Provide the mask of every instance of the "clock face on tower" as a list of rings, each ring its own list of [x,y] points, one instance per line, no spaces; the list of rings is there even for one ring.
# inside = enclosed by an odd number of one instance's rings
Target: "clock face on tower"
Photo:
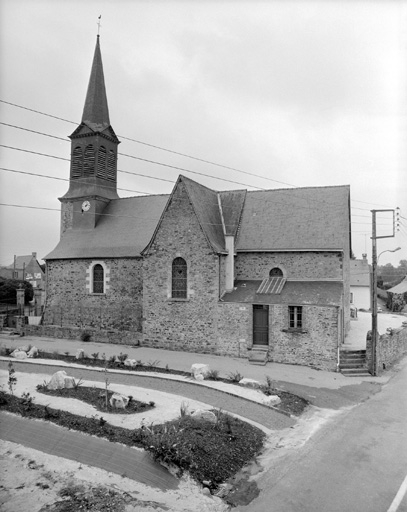
[[[82,211],[85,212],[89,210],[91,206],[90,202],[86,200],[82,204]]]

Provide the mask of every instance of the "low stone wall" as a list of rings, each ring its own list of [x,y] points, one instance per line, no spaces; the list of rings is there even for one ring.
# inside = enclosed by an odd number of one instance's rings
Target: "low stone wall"
[[[377,373],[379,376],[384,370],[388,369],[402,357],[407,354],[407,327],[394,329],[391,334],[387,334],[379,336],[376,349]],[[367,365],[369,372],[374,373],[373,366],[373,352],[372,341],[368,336],[366,343],[366,355]]]
[[[37,326],[33,325],[25,325],[23,330],[25,335],[47,337],[61,339],[81,340],[81,334],[85,331],[90,333],[91,337],[90,341],[101,343],[108,343],[133,346],[139,346],[142,333],[130,331],[108,331],[89,329],[81,329],[74,327],[63,327],[52,325],[41,325]]]

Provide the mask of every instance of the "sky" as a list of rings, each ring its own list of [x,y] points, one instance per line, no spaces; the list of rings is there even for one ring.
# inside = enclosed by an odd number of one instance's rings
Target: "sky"
[[[60,198],[68,189],[70,148],[69,136],[80,124],[101,15],[100,40],[111,125],[119,137],[118,190],[120,197],[148,194],[169,194],[180,173],[216,190],[246,189],[250,190],[320,186],[351,185],[352,249],[358,259],[366,252],[371,263],[372,210],[399,210],[399,230],[394,238],[377,239],[380,266],[407,258],[407,0],[336,1],[218,0],[163,1],[111,0],[0,0],[0,264],[12,264],[13,256],[36,252],[40,261],[59,243]],[[377,212],[377,236],[393,235],[393,212]]]

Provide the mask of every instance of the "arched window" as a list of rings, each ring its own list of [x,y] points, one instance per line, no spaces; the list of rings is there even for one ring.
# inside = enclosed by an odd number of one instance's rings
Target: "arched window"
[[[82,153],[82,149],[79,145],[73,150],[72,159],[72,177],[73,179],[81,177],[82,173],[83,160]]]
[[[97,176],[102,178],[106,178],[106,149],[104,146],[100,146],[98,153],[97,174]]]
[[[186,261],[182,258],[178,257],[173,260],[172,267],[172,298],[187,298],[187,266]]]
[[[93,268],[93,293],[104,293],[104,270],[102,265],[100,264],[96,264]]]
[[[283,272],[280,268],[274,267],[276,268],[271,269],[269,275],[269,277],[283,277]]]
[[[92,143],[85,147],[84,158],[83,175],[86,176],[93,176],[95,172],[95,152]]]

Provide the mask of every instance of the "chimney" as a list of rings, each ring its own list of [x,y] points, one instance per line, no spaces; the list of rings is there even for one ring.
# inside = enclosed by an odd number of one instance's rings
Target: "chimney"
[[[367,254],[365,253],[366,254],[362,254],[362,256],[363,260],[367,260]]]
[[[32,257],[36,259],[37,257],[37,252],[32,252]]]

